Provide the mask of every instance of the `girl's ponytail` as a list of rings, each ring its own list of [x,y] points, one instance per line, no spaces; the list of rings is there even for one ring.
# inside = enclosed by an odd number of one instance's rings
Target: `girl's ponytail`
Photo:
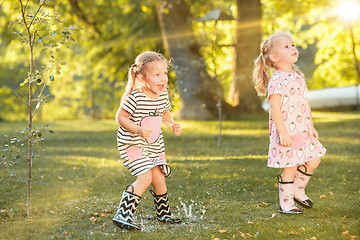
[[[253,74],[253,80],[255,84],[255,88],[259,96],[265,96],[267,93],[267,88],[270,76],[269,75],[267,70],[265,61],[264,57],[262,53],[260,53],[260,54],[256,60],[255,59]]]
[[[270,58],[271,49],[273,40],[278,37],[283,36],[290,36],[286,33],[281,33],[276,33],[267,38],[261,45],[261,52],[258,58],[255,60],[253,74],[253,79],[255,86],[255,88],[259,96],[266,96],[267,94],[267,90],[270,77],[271,77],[268,71],[267,67],[271,68],[275,68],[275,64]],[[293,66],[294,70],[300,74],[302,77],[303,75],[296,66]]]
[[[137,69],[137,65],[136,64],[132,64],[128,71],[128,80],[127,85],[125,89],[124,95],[122,96],[121,103],[123,103],[128,95],[136,88],[136,80],[138,73]]]
[[[293,70],[303,78],[305,78],[305,76],[295,64],[292,65]]]

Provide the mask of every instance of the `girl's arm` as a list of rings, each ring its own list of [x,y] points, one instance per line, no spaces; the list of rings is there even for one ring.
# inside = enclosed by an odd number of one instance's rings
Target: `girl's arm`
[[[142,137],[144,138],[148,138],[150,135],[151,130],[146,127],[142,127],[136,124],[132,121],[129,119],[130,115],[127,111],[120,107],[119,107],[118,111],[117,111],[115,119],[118,124],[127,130],[133,133],[138,134]]]
[[[291,136],[290,135],[287,130],[284,122],[282,117],[281,108],[281,95],[279,94],[272,94],[274,95],[270,95],[270,107],[272,115],[272,118],[279,133],[280,139],[280,144],[283,146],[287,147],[291,146],[292,142]]]
[[[307,106],[309,110],[310,125],[312,133],[313,136],[318,139],[319,137],[319,135],[315,128],[314,128],[312,116],[310,104],[309,103],[307,99]]]
[[[175,122],[170,112],[166,111],[164,111],[162,117],[162,122],[173,131],[176,136],[178,136],[180,135],[182,130],[182,126],[179,123]]]

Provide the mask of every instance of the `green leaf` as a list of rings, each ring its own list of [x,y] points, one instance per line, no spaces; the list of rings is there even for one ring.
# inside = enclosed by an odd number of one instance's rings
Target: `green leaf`
[[[51,134],[54,134],[55,132],[53,130],[49,130],[50,135]]]

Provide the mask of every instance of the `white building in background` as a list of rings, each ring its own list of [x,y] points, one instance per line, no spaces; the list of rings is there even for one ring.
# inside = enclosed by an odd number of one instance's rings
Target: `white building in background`
[[[360,103],[360,84],[355,86],[339,87],[331,88],[327,88],[309,91],[307,95],[312,110],[317,109],[330,108],[334,108],[354,106]],[[265,111],[269,111],[269,106],[268,99],[265,99],[262,104],[262,107]]]

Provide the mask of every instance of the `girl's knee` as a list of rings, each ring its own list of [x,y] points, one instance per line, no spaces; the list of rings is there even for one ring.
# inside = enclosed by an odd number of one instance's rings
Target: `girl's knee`
[[[158,166],[154,167],[151,171],[153,178],[156,177],[156,178],[163,177],[165,178],[165,176],[163,172],[160,167],[161,166]]]
[[[311,167],[315,167],[315,168],[319,165],[321,160],[319,159],[321,158],[317,158],[315,159],[314,159],[305,163],[306,166]]]
[[[152,181],[153,185],[155,183],[161,183],[159,184],[165,183],[165,176],[163,172],[159,166],[156,166],[156,167],[152,169]]]
[[[283,170],[283,174],[290,174],[291,175],[296,172],[297,167],[296,166],[294,167],[285,167]]]
[[[143,184],[149,186],[150,186],[150,185],[152,181],[152,176],[151,171],[149,171],[145,173],[138,176],[137,179],[139,181]]]
[[[282,173],[281,177],[283,181],[292,181],[294,179],[296,172],[297,168],[296,166],[294,167],[287,167],[283,169],[283,173]]]
[[[311,173],[317,168],[320,163],[321,159],[320,161],[320,158],[318,158],[313,160],[312,160],[305,163],[306,166],[308,171]]]

